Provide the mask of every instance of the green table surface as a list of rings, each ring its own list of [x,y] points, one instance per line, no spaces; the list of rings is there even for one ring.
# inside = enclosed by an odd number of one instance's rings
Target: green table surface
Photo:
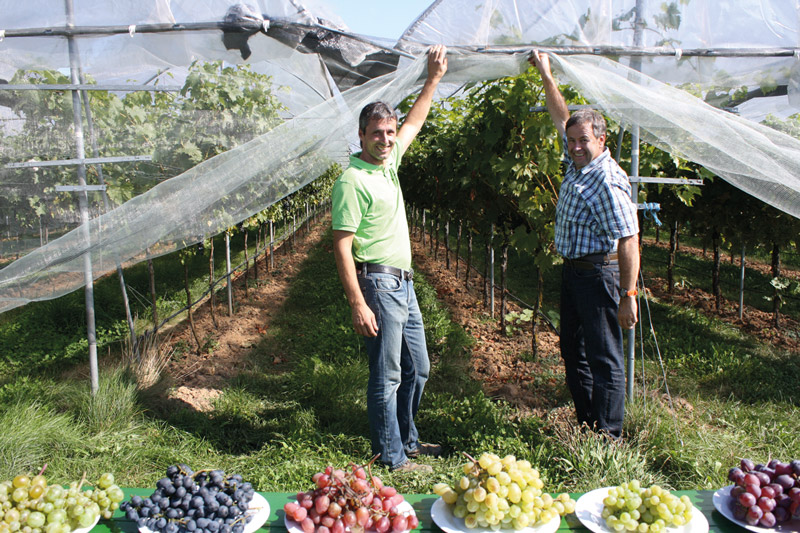
[[[712,501],[713,491],[673,491],[677,495],[686,494],[707,519],[712,533],[743,533],[745,529],[727,519],[714,508]],[[269,502],[270,510],[268,521],[257,531],[285,532],[283,505],[295,499],[297,493],[284,493],[258,492]],[[439,497],[429,494],[411,494],[403,496],[412,505],[420,522],[418,530],[426,531],[441,532],[440,528],[433,523],[430,512],[433,502]],[[102,520],[92,529],[91,533],[137,533],[138,530],[135,523],[125,518],[118,510],[112,520]],[[575,515],[572,514],[562,518],[559,529],[561,533],[568,531],[584,532],[588,531],[580,522]],[[143,497],[151,495],[154,489],[123,488],[127,500],[131,495],[137,494]],[[572,494],[573,499],[577,500],[582,494]]]

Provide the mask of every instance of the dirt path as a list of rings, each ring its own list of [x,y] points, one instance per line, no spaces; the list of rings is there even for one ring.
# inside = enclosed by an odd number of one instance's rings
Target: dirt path
[[[490,318],[482,303],[482,277],[474,272],[470,272],[469,287],[465,286],[465,265],[462,258],[459,267],[459,280],[455,276],[455,256],[451,253],[448,271],[443,246],[439,247],[438,260],[434,258],[429,243],[424,248],[418,239],[411,238],[415,266],[436,290],[440,301],[450,310],[452,319],[476,339],[471,355],[473,377],[481,381],[487,394],[505,399],[522,413],[562,418],[570,416],[570,408],[552,409],[569,398],[564,386],[563,366],[558,351],[558,337],[546,326],[541,324],[537,360],[531,358],[531,336],[529,331],[509,337],[501,332],[497,321]],[[194,312],[194,320],[202,343],[213,349],[197,355],[196,345],[186,320],[174,328],[170,341],[173,346],[189,347],[172,361],[168,370],[175,384],[171,397],[197,410],[210,410],[214,401],[229,380],[246,367],[250,350],[268,330],[273,316],[279,312],[286,299],[292,281],[311,248],[319,242],[329,225],[329,219],[325,218],[297,237],[294,250],[287,250],[288,242],[275,253],[275,269],[266,275],[265,258],[259,258],[258,269],[260,282],[255,284],[252,268],[247,296],[244,289],[244,276],[239,276],[234,283],[235,315],[229,318],[225,301],[217,301],[216,312],[218,327],[213,326],[208,300]],[[800,349],[799,340],[770,327],[770,314],[748,308],[745,323],[738,325],[749,333],[791,349]],[[699,289],[688,289],[668,296],[662,279],[651,278],[651,294],[665,300],[697,307],[713,315],[713,298]],[[720,318],[738,324],[736,309],[733,303],[727,301]],[[797,323],[787,321],[784,331],[798,330]],[[496,304],[499,312],[500,295],[496,292]],[[509,311],[519,309],[511,303]],[[275,365],[283,362],[276,358]]]
[[[677,305],[694,307],[709,316],[716,316],[727,323],[736,325],[746,333],[786,350],[800,352],[800,323],[784,315],[781,316],[781,328],[775,328],[772,313],[759,310],[748,305],[744,305],[742,321],[738,317],[738,302],[722,298],[720,313],[715,310],[715,299],[712,293],[693,287],[675,287],[671,295],[668,291],[668,284],[665,278],[645,275],[649,283],[648,292],[661,300]],[[767,276],[771,275],[771,265],[746,258],[745,269],[757,271]],[[701,248],[681,245],[680,252],[700,257],[704,255]],[[800,270],[782,267],[781,271],[783,276],[791,279],[800,280]],[[668,243],[656,243],[654,239],[645,239],[644,244],[667,249]],[[735,255],[734,264],[740,265],[740,258]]]
[[[249,351],[269,329],[272,317],[280,311],[296,273],[311,248],[317,244],[328,227],[327,219],[298,236],[294,251],[281,248],[276,251],[274,271],[266,275],[263,256],[258,263],[260,283],[255,284],[251,268],[248,296],[244,292],[244,280],[241,274],[234,282],[235,315],[229,318],[223,290],[218,298],[216,309],[217,328],[213,323],[208,299],[193,312],[195,326],[202,343],[211,349],[198,355],[195,342],[186,319],[174,328],[168,342],[178,350],[168,370],[175,385],[170,394],[172,398],[198,410],[208,410],[227,382],[246,367]],[[554,405],[554,394],[539,391],[534,379],[543,364],[551,366],[560,362],[557,351],[557,339],[551,330],[540,326],[539,362],[530,362],[531,338],[529,333],[507,337],[500,332],[496,321],[490,320],[481,303],[482,277],[472,272],[469,289],[464,286],[465,262],[460,263],[460,280],[454,278],[455,258],[451,252],[451,271],[445,268],[444,248],[440,246],[439,261],[434,260],[428,247],[412,239],[415,265],[435,288],[440,299],[451,312],[453,319],[477,339],[472,352],[474,377],[482,381],[487,394],[504,398],[522,411],[547,410]],[[542,384],[548,386],[563,382],[563,376],[551,375]],[[528,358],[519,358],[518,354],[528,354]],[[520,310],[512,305],[509,310]],[[496,297],[499,311],[499,293]]]
[[[268,330],[272,319],[280,310],[286,300],[291,283],[310,249],[320,241],[329,224],[328,219],[312,225],[310,233],[305,230],[295,238],[294,250],[290,239],[275,250],[273,270],[267,273],[267,259],[262,255],[258,262],[258,281],[253,267],[249,270],[247,294],[245,291],[244,275],[240,274],[233,283],[234,316],[227,315],[227,297],[224,288],[218,294],[215,310],[217,325],[215,327],[210,311],[210,301],[206,300],[193,314],[196,329],[203,344],[208,344],[209,349],[198,355],[194,338],[186,319],[174,328],[168,341],[174,347],[189,347],[174,358],[167,370],[176,384],[170,395],[173,399],[181,401],[195,409],[204,411],[212,409],[212,403],[231,378],[246,368],[250,351]],[[273,364],[282,363],[277,357]]]

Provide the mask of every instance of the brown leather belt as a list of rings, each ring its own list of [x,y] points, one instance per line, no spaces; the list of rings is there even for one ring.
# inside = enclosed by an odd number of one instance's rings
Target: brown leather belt
[[[369,273],[384,273],[393,275],[403,280],[412,280],[413,276],[413,270],[404,270],[394,267],[385,265],[370,263],[356,263],[356,273],[360,276],[365,276]]]
[[[615,252],[608,254],[593,254],[574,259],[564,258],[564,264],[569,265],[573,268],[581,270],[592,270],[597,266],[617,264],[618,260],[618,254]]]

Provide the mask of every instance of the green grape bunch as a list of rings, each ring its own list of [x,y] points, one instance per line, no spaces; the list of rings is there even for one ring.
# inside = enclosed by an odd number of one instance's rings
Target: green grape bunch
[[[537,470],[527,460],[518,460],[510,454],[503,458],[491,453],[483,453],[477,461],[467,455],[470,461],[462,466],[463,474],[452,487],[445,483],[435,484],[434,490],[452,510],[454,516],[463,519],[467,528],[513,529],[518,530],[543,524],[558,517],[574,512],[576,502],[567,494],[560,494],[555,498],[542,491],[544,484]]]
[[[66,488],[60,485],[48,485],[45,477],[41,474],[31,477],[25,474],[17,475],[13,480],[0,482],[0,533],[69,533],[77,529],[91,527],[99,517],[110,518],[124,498],[123,492],[114,482],[113,473],[103,473],[94,489],[82,490],[85,478],[78,482],[70,483]]]
[[[646,488],[642,487],[638,480],[633,480],[628,483],[610,488],[608,494],[603,501],[603,510],[601,515],[609,529],[616,532],[663,533],[667,527],[679,527],[691,522],[695,508],[687,495],[679,497],[656,485]]]

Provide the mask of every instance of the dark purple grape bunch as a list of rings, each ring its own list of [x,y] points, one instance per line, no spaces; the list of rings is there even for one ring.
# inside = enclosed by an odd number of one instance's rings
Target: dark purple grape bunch
[[[157,481],[155,491],[147,498],[135,495],[120,505],[120,509],[125,512],[126,518],[135,522],[139,528],[145,527],[153,532],[166,533],[243,533],[245,526],[251,517],[246,513],[255,492],[251,484],[243,481],[242,476],[237,474],[228,476],[221,470],[200,470],[195,472],[185,464],[177,464],[167,468],[165,477]]]
[[[728,479],[736,485],[731,489],[732,509],[735,518],[750,525],[770,528],[793,519],[800,519],[800,460],[794,460],[788,463],[772,459],[768,464],[755,464],[751,459],[742,459],[739,467],[730,468]]]

